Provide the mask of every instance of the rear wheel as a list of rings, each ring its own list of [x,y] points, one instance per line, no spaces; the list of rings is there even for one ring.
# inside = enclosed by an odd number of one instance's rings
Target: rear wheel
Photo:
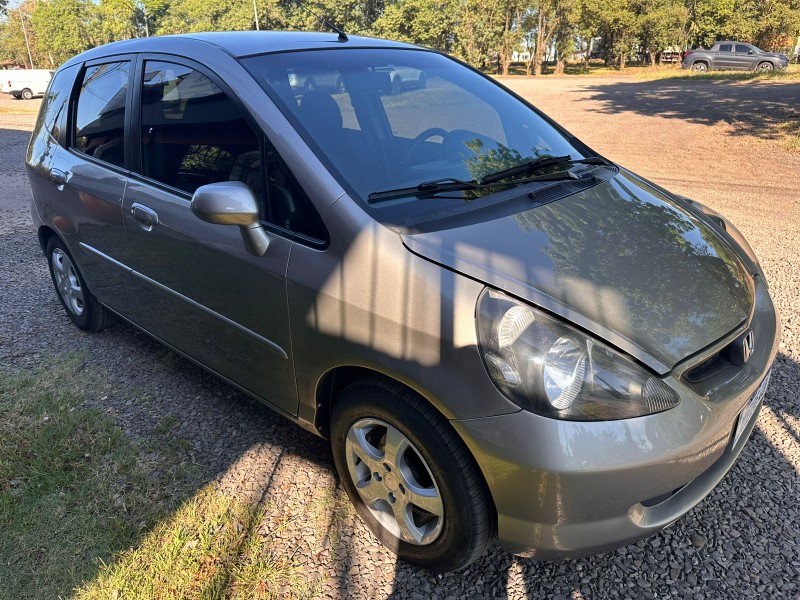
[[[82,275],[62,241],[56,237],[52,237],[47,244],[47,254],[51,277],[59,299],[67,314],[74,324],[87,331],[96,332],[101,330],[114,323],[117,319],[116,315],[100,304],[88,290]]]
[[[27,88],[26,88],[22,90],[21,97],[26,100],[29,100],[33,98],[33,94],[31,90]]]
[[[762,62],[757,65],[757,70],[761,72],[767,72],[772,71],[774,68],[773,64],[769,62],[764,61],[766,62]]]
[[[341,480],[359,515],[380,541],[404,560],[434,571],[450,571],[462,568],[481,556],[494,536],[494,517],[482,477],[470,453],[444,418],[422,399],[402,386],[376,379],[353,384],[345,389],[334,408],[332,418],[331,439],[335,463]]]
[[[692,64],[692,70],[696,72],[705,72],[709,69],[708,68],[707,64],[703,62],[696,62]]]

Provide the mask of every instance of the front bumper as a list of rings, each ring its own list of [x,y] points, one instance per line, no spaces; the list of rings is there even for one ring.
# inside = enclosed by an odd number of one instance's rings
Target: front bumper
[[[683,516],[713,489],[740,455],[757,418],[756,410],[736,444],[732,444],[738,416],[768,372],[777,351],[779,323],[763,281],[757,287],[756,310],[749,325],[757,334],[758,344],[749,363],[726,381],[714,381],[713,391],[702,396],[671,376],[667,379],[681,396],[681,405],[662,413],[628,420],[601,422],[571,422],[554,420],[523,411],[514,414],[451,422],[471,449],[486,479],[498,513],[498,541],[509,552],[540,559],[556,559],[601,552],[653,534]]]

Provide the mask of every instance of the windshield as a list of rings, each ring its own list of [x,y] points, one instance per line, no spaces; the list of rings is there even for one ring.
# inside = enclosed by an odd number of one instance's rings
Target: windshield
[[[505,90],[479,74],[442,55],[422,50],[382,49],[336,49],[270,54],[244,58],[241,62],[269,94],[345,189],[376,218],[407,218],[464,203],[502,188],[485,191],[447,189],[446,193],[430,193],[430,182],[479,180],[484,176],[544,157],[584,158],[555,127]],[[388,190],[411,188],[427,183],[427,193],[379,194]],[[504,181],[506,188],[514,180]]]

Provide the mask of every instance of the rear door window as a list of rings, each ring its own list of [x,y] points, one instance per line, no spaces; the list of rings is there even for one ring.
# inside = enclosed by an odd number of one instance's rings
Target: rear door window
[[[735,48],[735,52],[739,53],[743,53],[747,54],[751,49],[751,48],[745,45],[736,45]]]
[[[724,45],[720,45],[719,50],[719,51],[724,52],[731,52],[732,50],[732,45],[728,44]]]
[[[123,62],[112,62],[87,67],[84,73],[75,111],[75,122],[73,146],[76,150],[94,158],[119,167],[125,167],[125,142],[124,135],[130,64],[127,60]]]

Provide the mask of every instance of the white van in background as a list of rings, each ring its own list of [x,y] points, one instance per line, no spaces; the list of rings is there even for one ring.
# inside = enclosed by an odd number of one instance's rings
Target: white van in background
[[[15,98],[31,99],[35,96],[40,96],[44,94],[51,79],[54,71],[43,69],[15,69],[13,70],[4,70],[0,71],[0,92],[11,95]]]

